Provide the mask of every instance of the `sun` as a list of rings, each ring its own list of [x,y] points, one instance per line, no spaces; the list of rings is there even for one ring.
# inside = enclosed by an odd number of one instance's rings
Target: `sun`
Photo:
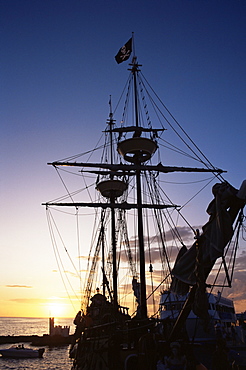
[[[59,302],[59,300],[57,299],[51,299],[49,303],[48,301],[47,308],[49,315],[49,317],[64,317],[65,309],[65,307],[63,303]]]

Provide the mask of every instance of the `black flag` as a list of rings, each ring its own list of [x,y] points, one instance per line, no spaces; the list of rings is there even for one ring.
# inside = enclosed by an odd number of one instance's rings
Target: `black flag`
[[[122,46],[115,57],[116,62],[119,64],[128,59],[129,59],[130,55],[132,51],[132,38],[130,38],[125,45]]]

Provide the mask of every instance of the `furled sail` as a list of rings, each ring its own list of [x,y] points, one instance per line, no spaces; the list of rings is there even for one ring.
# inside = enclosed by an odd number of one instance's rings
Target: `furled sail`
[[[214,198],[207,208],[207,212],[209,215],[209,221],[203,226],[201,235],[191,248],[185,251],[181,249],[181,254],[178,255],[176,262],[172,271],[172,280],[171,289],[174,293],[181,294],[187,293],[189,289],[189,286],[194,286],[197,282],[196,262],[197,256],[197,247],[199,250],[200,259],[199,263],[205,280],[213,267],[216,259],[223,256],[224,249],[233,236],[233,224],[241,208],[245,205],[246,193],[246,179],[242,184],[239,191],[227,183],[215,184],[212,190]]]

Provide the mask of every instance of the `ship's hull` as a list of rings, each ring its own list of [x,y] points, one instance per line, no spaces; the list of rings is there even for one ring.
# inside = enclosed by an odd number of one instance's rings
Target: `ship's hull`
[[[115,323],[111,323],[107,325],[100,325],[86,330],[70,353],[70,357],[74,358],[72,370],[87,370],[91,369],[96,370],[122,370],[135,368],[136,369],[145,369],[144,364],[149,363],[150,366],[155,366],[156,360],[156,349],[155,347],[156,343],[153,335],[147,330],[153,326],[153,321],[146,321],[142,323],[133,320],[123,325]]]

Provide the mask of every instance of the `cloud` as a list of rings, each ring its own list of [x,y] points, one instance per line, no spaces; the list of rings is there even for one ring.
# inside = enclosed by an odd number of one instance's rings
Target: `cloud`
[[[194,242],[194,234],[190,227],[188,226],[185,226],[181,227],[173,228],[169,230],[164,234],[155,236],[153,239],[155,242],[160,242],[163,240],[167,242],[173,241],[174,240],[178,240],[178,236],[180,236],[183,242],[184,243],[188,245],[193,244]],[[200,227],[195,227],[198,228]]]
[[[234,276],[232,283],[232,288],[226,288],[225,290],[225,294],[226,294],[228,298],[232,299],[235,301],[241,300],[245,300],[246,298],[246,283],[245,285],[246,277],[246,271],[235,271]]]
[[[175,240],[178,240],[179,236],[182,238],[183,242],[189,244],[193,244],[194,240],[194,234],[190,227],[189,226],[185,226],[179,227],[179,226],[176,228],[172,228],[165,232],[147,237],[147,236],[144,237],[144,241],[146,242],[150,241],[151,244],[158,243],[163,242],[161,241],[168,242]],[[129,240],[130,246],[135,246],[137,242],[138,238],[136,235],[131,238],[130,242]],[[197,226],[193,229],[201,228],[201,226]]]
[[[238,256],[236,260],[236,266],[237,270],[241,269],[245,271],[246,271],[246,251],[242,251],[241,255]]]
[[[74,272],[68,270],[64,270],[63,273],[71,276],[77,278],[79,278],[78,273],[74,273]]]
[[[13,302],[25,304],[45,305],[49,304],[49,302],[57,301],[58,300],[63,302],[67,300],[67,297],[54,297],[50,298],[13,298],[9,300],[12,302]],[[75,296],[73,297],[69,297],[72,299],[77,300],[77,297]]]
[[[13,285],[5,285],[5,287],[12,288],[34,288],[32,286],[24,285],[20,285],[17,284]]]
[[[232,281],[231,283],[232,287],[218,288],[217,289],[222,291],[223,296],[227,298],[232,299],[236,305],[236,306],[240,305],[244,301],[246,301],[246,283],[245,285],[246,277],[246,252],[242,250],[242,252],[236,259],[235,264]],[[212,284],[216,274],[219,270],[219,263],[217,263],[211,274],[209,281]],[[225,274],[221,272],[221,277],[217,279],[216,284],[223,285],[225,280]],[[230,271],[229,274],[230,276]]]
[[[87,261],[89,257],[87,256],[81,256],[83,255],[79,256],[76,258]]]
[[[178,227],[175,229],[173,228],[164,233],[150,236],[149,237],[145,236],[144,238],[145,246],[150,244],[150,248],[151,262],[161,262],[161,254],[165,260],[164,255],[162,251],[162,242],[164,243],[170,262],[172,262],[175,260],[178,250],[176,244],[174,247],[174,242],[178,242],[180,237],[185,245],[190,246],[194,243],[194,234],[192,230],[187,225],[182,227]],[[136,253],[138,253],[138,236],[133,236],[129,242],[129,246],[133,260],[137,259],[136,258]],[[127,248],[125,245],[125,250],[123,253],[121,250],[121,259],[124,263],[128,261],[128,255]],[[149,253],[146,250],[146,263],[150,263]],[[193,228],[202,228],[200,226]]]
[[[33,298],[12,298],[14,299],[10,299],[10,301],[18,303],[31,304],[47,304],[47,299]]]
[[[166,259],[161,246],[153,246],[148,250],[146,250],[145,255],[145,260],[146,264],[150,264],[150,257],[151,259],[151,263],[161,263],[163,259],[164,260]],[[178,251],[177,246],[169,245],[170,246],[166,246],[166,250],[168,257],[170,263],[174,262],[176,258]],[[129,258],[127,250],[123,250],[125,251],[121,251],[121,262],[128,262]],[[136,259],[136,254],[138,254],[138,250],[132,248],[131,251],[132,260],[134,261],[138,259],[137,257]]]
[[[76,258],[82,261],[83,263],[83,261],[87,262],[89,259],[89,261],[94,260],[99,261],[101,260],[101,256],[100,255],[98,256],[90,255],[92,256],[83,256],[81,255],[77,257]]]

